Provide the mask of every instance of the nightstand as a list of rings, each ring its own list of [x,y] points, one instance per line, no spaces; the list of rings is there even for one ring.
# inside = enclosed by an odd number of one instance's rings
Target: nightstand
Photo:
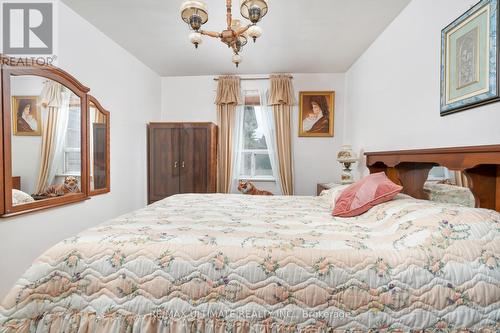
[[[317,184],[317,195],[319,196],[322,192],[322,191],[331,189],[335,187],[342,186],[342,184],[337,182],[334,182],[330,183],[321,183]]]

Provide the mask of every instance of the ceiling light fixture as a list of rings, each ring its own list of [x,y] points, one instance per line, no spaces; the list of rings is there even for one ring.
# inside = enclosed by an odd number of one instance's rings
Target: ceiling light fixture
[[[240,12],[243,17],[251,22],[249,25],[242,27],[240,20],[232,19],[232,0],[226,0],[227,20],[227,29],[221,32],[222,33],[201,30],[201,28],[208,20],[208,9],[206,5],[203,1],[185,1],[181,7],[181,16],[183,21],[188,24],[193,31],[189,36],[190,42],[194,44],[197,49],[203,40],[202,36],[207,36],[220,39],[226,45],[233,50],[233,55],[232,60],[237,68],[242,61],[241,51],[248,41],[248,37],[252,38],[254,42],[262,35],[262,29],[256,24],[268,13],[268,7],[267,0],[241,0]]]

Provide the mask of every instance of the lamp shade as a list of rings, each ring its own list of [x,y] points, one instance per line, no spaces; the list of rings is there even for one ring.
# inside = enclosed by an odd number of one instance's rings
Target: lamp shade
[[[344,145],[338,153],[337,156],[337,161],[341,163],[353,163],[355,162],[359,159],[353,151],[351,146],[349,145]]]
[[[232,60],[235,64],[237,63],[241,63],[242,61],[242,56],[238,54],[234,54],[236,55],[233,55]]]
[[[268,7],[267,0],[242,0],[240,10],[243,17],[249,20],[253,23],[256,23],[262,19],[266,15],[268,11]]]
[[[193,17],[197,17],[201,20],[201,24],[205,24],[208,20],[208,9],[206,5],[203,1],[185,1],[180,8],[181,16],[184,22],[191,24]]]
[[[252,25],[248,30],[247,32],[248,36],[249,36],[254,39],[254,41],[258,38],[262,36],[262,28],[256,25]]]
[[[189,37],[190,42],[197,46],[203,42],[202,36],[201,34],[197,32],[194,32],[190,34]]]

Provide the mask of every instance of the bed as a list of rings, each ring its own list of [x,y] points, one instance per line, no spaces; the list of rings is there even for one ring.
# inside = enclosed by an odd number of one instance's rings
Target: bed
[[[212,194],[177,195],[100,225],[58,244],[38,258],[5,298],[0,309],[0,331],[7,332],[322,332],[376,329],[444,331],[459,328],[500,330],[500,215],[496,211],[418,200],[402,194],[390,202],[375,207],[357,218],[342,219],[331,217],[332,199],[339,189],[333,189],[318,197],[268,197]]]
[[[426,195],[428,200],[445,203],[453,203],[458,204],[469,207],[475,207],[476,202],[473,194],[468,187],[463,187],[451,184],[446,183],[442,183],[434,181],[427,181],[424,185],[423,191]]]

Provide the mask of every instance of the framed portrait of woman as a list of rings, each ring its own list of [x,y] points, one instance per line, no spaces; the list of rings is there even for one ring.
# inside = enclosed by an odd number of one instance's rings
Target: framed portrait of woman
[[[335,101],[335,91],[326,91],[324,92],[300,92],[299,117],[299,137],[334,137],[334,123]]]
[[[36,96],[13,96],[12,101],[13,134],[17,136],[41,136],[41,113],[39,108],[38,97]]]

